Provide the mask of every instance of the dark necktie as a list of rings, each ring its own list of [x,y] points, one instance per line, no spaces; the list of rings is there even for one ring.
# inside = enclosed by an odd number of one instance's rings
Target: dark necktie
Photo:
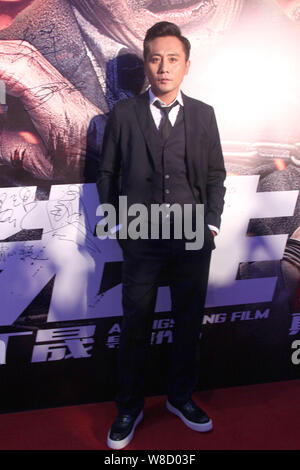
[[[170,123],[169,116],[168,116],[171,109],[177,105],[178,105],[178,101],[176,100],[172,105],[168,106],[162,106],[162,105],[159,101],[155,101],[153,104],[163,112],[164,114],[160,124],[159,131],[164,141],[165,142],[168,138],[171,132],[172,128],[172,124]]]

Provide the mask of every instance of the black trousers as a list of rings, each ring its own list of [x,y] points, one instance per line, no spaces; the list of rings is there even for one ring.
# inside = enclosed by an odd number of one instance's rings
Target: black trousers
[[[174,325],[171,358],[169,369],[167,396],[175,404],[185,403],[191,396],[197,384],[199,364],[197,360],[197,353],[208,279],[211,251],[214,247],[213,236],[207,227],[205,231],[204,247],[200,250],[185,250],[186,239],[133,240],[129,239],[122,241],[123,256],[122,291],[123,317],[121,331],[118,361],[118,372],[119,388],[116,398],[117,407],[120,412],[135,412],[141,410],[144,404],[144,384],[147,371],[147,364],[157,292],[162,271],[167,273],[170,288]]]

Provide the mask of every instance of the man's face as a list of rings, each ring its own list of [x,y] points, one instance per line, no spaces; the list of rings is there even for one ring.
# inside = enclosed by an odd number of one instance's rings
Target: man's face
[[[147,76],[154,94],[164,102],[167,104],[171,103],[176,97],[181,84],[189,69],[190,61],[186,61],[185,51],[182,42],[176,37],[170,36],[156,38],[149,43],[149,50],[146,58],[145,59],[145,73]]]

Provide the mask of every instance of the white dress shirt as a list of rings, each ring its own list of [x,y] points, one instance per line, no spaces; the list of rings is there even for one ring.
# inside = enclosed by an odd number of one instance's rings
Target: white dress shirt
[[[175,123],[177,118],[178,113],[180,109],[180,105],[184,107],[184,104],[182,98],[181,92],[180,90],[177,96],[173,101],[173,102],[167,105],[154,95],[150,87],[149,92],[149,98],[151,114],[152,114],[156,127],[159,128],[161,121],[164,116],[164,115],[163,111],[155,106],[154,103],[155,101],[159,101],[163,107],[167,107],[171,106],[177,99],[178,104],[171,109],[168,115],[171,124],[173,127]]]

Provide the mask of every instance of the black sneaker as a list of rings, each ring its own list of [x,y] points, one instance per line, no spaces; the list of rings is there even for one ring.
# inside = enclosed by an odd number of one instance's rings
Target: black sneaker
[[[143,411],[140,411],[138,415],[134,414],[127,413],[119,414],[108,433],[107,442],[108,447],[117,450],[121,449],[128,445],[131,441],[134,435],[135,428],[142,419],[143,417]]]
[[[200,432],[207,432],[213,429],[212,421],[204,411],[192,400],[188,400],[185,404],[181,405],[177,405],[171,404],[169,400],[166,402],[167,409],[179,417],[187,426],[193,430]]]

